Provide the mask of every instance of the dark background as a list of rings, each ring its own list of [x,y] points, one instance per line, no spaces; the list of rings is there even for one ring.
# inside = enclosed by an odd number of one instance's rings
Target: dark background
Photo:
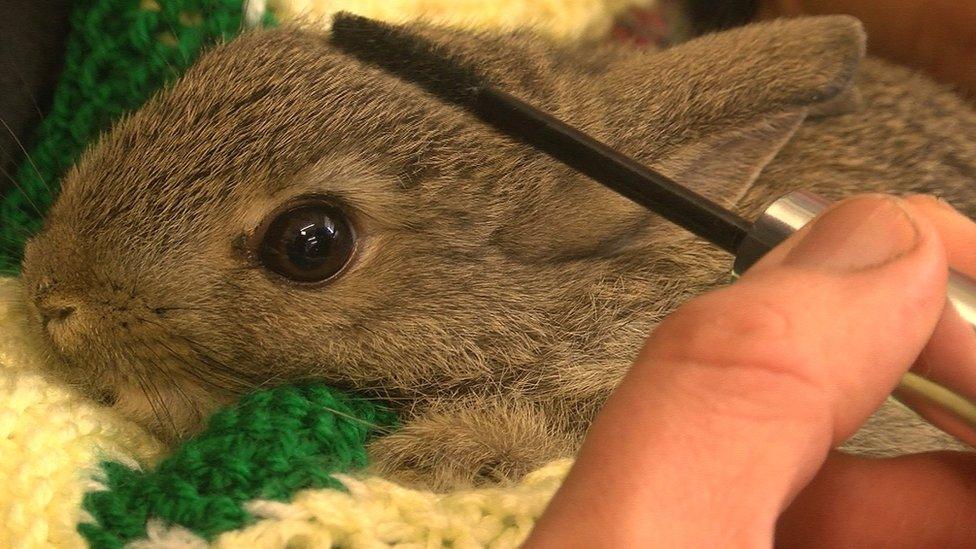
[[[725,29],[745,24],[755,16],[758,10],[758,0],[685,0],[685,5],[691,20],[692,29],[696,35],[711,31]]]
[[[10,178],[25,155],[18,142],[30,151],[33,129],[49,106],[52,93],[62,66],[71,0],[0,0],[0,195],[13,184]]]

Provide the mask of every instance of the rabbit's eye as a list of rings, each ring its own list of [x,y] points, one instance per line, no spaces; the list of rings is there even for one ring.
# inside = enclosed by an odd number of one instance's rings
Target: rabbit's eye
[[[338,274],[349,261],[355,248],[355,237],[352,227],[344,213],[332,203],[319,199],[310,199],[294,205],[274,215],[261,235],[257,250],[260,260],[265,267],[282,276],[298,282],[318,282],[326,280]]]

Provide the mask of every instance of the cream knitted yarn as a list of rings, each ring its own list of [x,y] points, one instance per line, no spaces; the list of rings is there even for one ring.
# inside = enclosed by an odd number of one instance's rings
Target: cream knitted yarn
[[[331,489],[309,490],[298,493],[290,503],[254,500],[247,507],[259,521],[254,525],[222,534],[210,545],[183,528],[149,527],[149,538],[130,544],[131,549],[155,549],[216,547],[223,549],[265,549],[291,547],[342,547],[348,549],[370,549],[384,547],[417,548],[451,547],[456,549],[495,548],[515,548],[525,539],[569,469],[570,460],[558,460],[532,473],[520,483],[511,487],[470,490],[441,494],[411,490],[375,477],[359,480],[344,476],[339,477],[349,493]]]
[[[488,29],[503,29],[530,26],[557,39],[588,39],[602,36],[611,28],[615,16],[631,7],[647,7],[655,4],[657,0],[267,0],[267,8],[281,20],[304,17],[325,22],[336,11],[350,11],[357,14],[393,23],[401,23],[409,20],[422,19],[454,26]]]

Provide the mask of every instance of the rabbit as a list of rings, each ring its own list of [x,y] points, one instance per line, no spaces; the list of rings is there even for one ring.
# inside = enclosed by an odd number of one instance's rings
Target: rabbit
[[[55,375],[174,443],[200,430],[209,414],[245,392],[269,385],[318,381],[387,403],[398,412],[402,425],[369,443],[370,471],[412,486],[441,490],[512,481],[549,460],[574,454],[590,422],[635,357],[645,337],[667,313],[691,297],[728,282],[731,257],[545,155],[484,125],[469,113],[331,47],[325,30],[295,24],[249,33],[209,51],[178,80],[104,134],[68,173],[41,232],[28,243],[22,268],[34,328],[50,345]],[[908,71],[865,56],[863,29],[855,18],[834,16],[762,23],[702,37],[665,50],[556,45],[525,31],[486,34],[411,23],[412,31],[449,46],[507,89],[745,216],[753,216],[773,199],[800,187],[833,199],[856,192],[937,193],[971,216],[976,212],[976,114],[948,90]],[[888,403],[847,446],[869,456],[961,446],[894,403]]]

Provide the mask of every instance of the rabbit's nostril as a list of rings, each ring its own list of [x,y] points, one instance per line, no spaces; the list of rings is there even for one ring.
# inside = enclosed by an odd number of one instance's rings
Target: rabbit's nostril
[[[58,305],[43,303],[38,303],[38,310],[43,318],[45,326],[46,325],[53,321],[63,321],[75,312],[76,307],[69,305]]]

